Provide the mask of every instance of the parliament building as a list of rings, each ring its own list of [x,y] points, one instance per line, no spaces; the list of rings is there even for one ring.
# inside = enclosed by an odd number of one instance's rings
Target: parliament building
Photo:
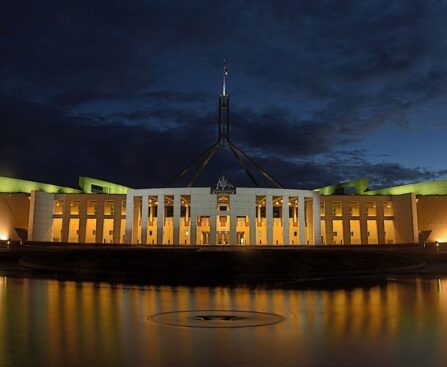
[[[136,189],[88,177],[79,177],[79,188],[70,188],[0,176],[0,242],[9,240],[54,243],[152,245],[216,245],[265,246],[411,244],[409,243],[447,242],[447,179],[369,190],[367,179],[359,179],[312,190],[285,188],[270,174],[230,140],[229,107],[230,101],[226,86],[227,70],[224,66],[223,87],[218,100],[218,140],[177,174],[165,188]],[[235,187],[224,177],[216,178],[216,187],[196,187],[195,183],[217,151],[223,147],[229,148],[251,181],[254,187]],[[267,187],[260,185],[256,174],[268,182]],[[188,183],[180,185],[188,177]]]

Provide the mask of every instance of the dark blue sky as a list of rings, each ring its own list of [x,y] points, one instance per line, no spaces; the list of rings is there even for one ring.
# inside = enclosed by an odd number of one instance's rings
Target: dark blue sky
[[[0,174],[74,186],[78,175],[88,175],[139,188],[162,186],[183,166],[214,141],[216,136],[217,98],[221,85],[222,58],[228,59],[230,77],[232,139],[288,187],[311,188],[359,177],[369,177],[371,187],[447,177],[446,149],[447,123],[447,1],[376,0],[284,1],[163,1],[1,0],[0,8]],[[230,153],[223,151],[210,166],[200,184],[214,183],[222,173],[239,186],[248,183]]]

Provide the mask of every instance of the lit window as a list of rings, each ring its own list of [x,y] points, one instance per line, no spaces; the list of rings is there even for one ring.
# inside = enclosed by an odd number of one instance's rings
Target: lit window
[[[95,215],[97,214],[98,202],[99,201],[95,201],[89,200],[87,203],[87,215]]]
[[[78,201],[71,201],[70,206],[70,214],[73,215],[79,215],[80,202]]]
[[[393,203],[391,201],[387,201],[383,203],[384,209],[384,216],[393,216],[394,214],[393,207]]]
[[[53,214],[63,214],[64,201],[62,200],[55,200],[54,203]]]
[[[373,202],[367,202],[365,203],[366,207],[366,212],[367,216],[375,216],[377,215],[376,204]]]
[[[114,215],[114,205],[115,205],[114,201],[105,201],[104,208],[104,215]]]
[[[332,215],[335,216],[342,216],[342,203],[338,201],[336,202],[332,202]]]
[[[349,210],[350,216],[358,216],[360,215],[359,202],[349,202]]]

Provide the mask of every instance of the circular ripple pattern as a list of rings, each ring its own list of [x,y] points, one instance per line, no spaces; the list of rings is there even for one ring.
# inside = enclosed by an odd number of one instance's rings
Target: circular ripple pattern
[[[202,328],[237,328],[263,326],[274,324],[282,321],[283,317],[279,315],[270,313],[251,311],[223,310],[193,310],[189,311],[178,311],[161,313],[155,314],[149,317],[150,320],[156,323],[174,326]]]

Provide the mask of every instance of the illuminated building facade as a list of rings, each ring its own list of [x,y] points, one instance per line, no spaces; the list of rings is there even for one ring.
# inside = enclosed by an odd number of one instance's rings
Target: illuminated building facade
[[[223,245],[227,244],[250,245],[321,245],[391,244],[429,242],[447,242],[447,179],[368,191],[366,180],[359,180],[310,191],[272,188],[236,188],[230,193],[209,188],[191,187],[135,190],[98,180],[80,177],[80,190],[3,177],[0,182],[0,240],[10,239],[49,242],[164,245]]]

